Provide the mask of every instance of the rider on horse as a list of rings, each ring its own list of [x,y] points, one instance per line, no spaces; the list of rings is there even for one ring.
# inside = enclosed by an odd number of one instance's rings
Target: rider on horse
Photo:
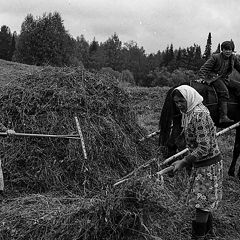
[[[233,41],[224,41],[221,45],[221,53],[212,54],[212,55],[205,63],[200,69],[199,74],[200,79],[196,81],[201,82],[205,82],[213,85],[217,93],[219,100],[220,105],[219,106],[220,116],[219,123],[230,123],[235,122],[227,117],[227,112],[228,107],[227,103],[229,99],[229,93],[228,88],[233,89],[239,101],[240,101],[240,82],[229,78],[229,76],[232,72],[234,68],[240,73],[240,62],[238,58],[233,54],[234,50],[234,45]]]

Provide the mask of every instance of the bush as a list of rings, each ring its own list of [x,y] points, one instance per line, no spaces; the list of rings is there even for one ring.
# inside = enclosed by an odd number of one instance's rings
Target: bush
[[[152,87],[159,86],[168,86],[172,87],[178,85],[182,83],[188,82],[191,80],[197,79],[197,76],[192,70],[180,69],[175,70],[171,73],[167,71],[167,68],[161,68],[160,70],[156,70],[151,73],[151,75],[153,79],[151,85]]]
[[[119,80],[120,76],[120,72],[114,70],[110,67],[105,67],[101,69],[101,72],[109,74],[113,77]]]
[[[123,70],[121,73],[120,78],[120,82],[125,83],[127,84],[128,82],[128,86],[134,86],[136,85],[135,82],[133,74],[128,70]]]

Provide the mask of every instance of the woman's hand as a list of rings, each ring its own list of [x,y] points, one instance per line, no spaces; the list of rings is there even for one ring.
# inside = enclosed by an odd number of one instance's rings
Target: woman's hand
[[[9,129],[6,131],[7,135],[15,135],[16,133],[14,130],[10,129]]]
[[[176,171],[181,169],[187,165],[187,163],[184,157],[183,159],[179,160],[176,161],[171,164],[173,166],[174,166],[173,172],[177,172]]]

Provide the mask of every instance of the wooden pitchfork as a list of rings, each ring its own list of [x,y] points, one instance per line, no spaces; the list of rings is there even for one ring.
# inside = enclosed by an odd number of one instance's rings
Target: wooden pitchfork
[[[132,175],[138,171],[140,169],[141,169],[147,165],[149,165],[149,163],[158,160],[155,158],[153,158],[143,165],[142,165],[121,179],[116,182],[113,186],[116,186],[121,184],[131,179]],[[189,149],[187,148],[183,149],[183,150],[168,158],[159,165],[161,166],[165,166],[170,163],[174,162],[180,156],[188,152]],[[237,122],[237,123],[230,126],[222,130],[216,134],[218,136],[223,134],[230,130],[231,130],[239,126],[240,126],[240,122]],[[159,176],[161,176],[167,173],[168,173],[174,169],[174,166],[169,166],[161,170],[156,173]]]
[[[176,158],[188,152],[188,150],[190,149],[186,148],[185,149],[170,157],[163,162],[162,165],[165,165],[175,161]],[[238,122],[222,130],[215,135],[218,136],[219,136],[239,126],[240,126],[240,122]],[[159,175],[162,175],[167,173],[173,170],[175,168],[172,166],[168,166],[170,167],[167,167],[156,173]]]

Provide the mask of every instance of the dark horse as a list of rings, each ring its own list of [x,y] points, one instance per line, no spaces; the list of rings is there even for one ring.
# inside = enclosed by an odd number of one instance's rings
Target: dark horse
[[[181,135],[182,131],[181,124],[181,114],[172,99],[171,94],[174,88],[171,88],[167,93],[167,94],[162,110],[159,123],[159,128],[160,132],[159,143],[160,146],[165,146],[168,151],[167,157],[175,154],[177,150],[182,150],[186,147],[183,135]],[[183,83],[193,87],[202,95],[204,99],[203,103],[209,110],[212,118],[216,126],[222,128],[228,127],[229,126],[220,125],[219,122],[218,98],[214,88],[206,84],[204,84],[193,81],[189,83]],[[236,98],[232,92],[230,92],[230,98],[228,104],[228,116],[236,122],[240,121],[240,107],[238,102]],[[228,173],[230,176],[234,176],[236,163],[238,157],[240,153],[240,127],[237,127],[236,130],[235,141],[233,153],[233,158]],[[240,179],[240,168],[239,166],[238,176]]]

